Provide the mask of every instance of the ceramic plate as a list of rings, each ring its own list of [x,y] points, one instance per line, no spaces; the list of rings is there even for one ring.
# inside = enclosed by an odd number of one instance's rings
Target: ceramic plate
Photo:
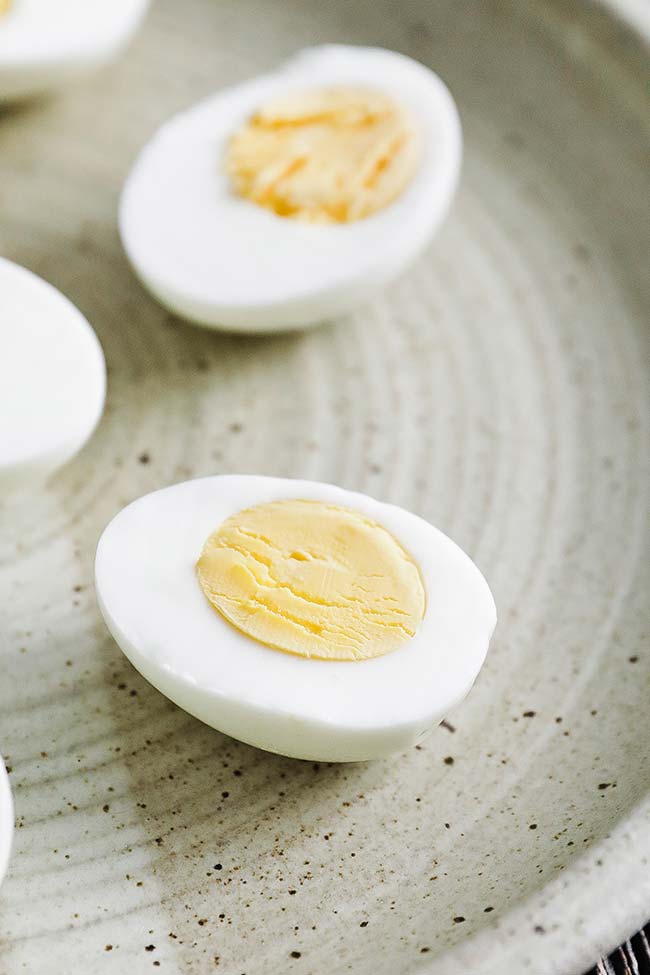
[[[0,117],[0,251],[46,277],[79,305],[102,339],[109,367],[108,411],[90,446],[42,491],[1,510],[0,585],[3,606],[0,745],[11,766],[17,821],[13,859],[0,898],[4,974],[28,971],[262,973],[577,973],[645,920],[650,902],[650,658],[647,644],[649,375],[648,287],[650,67],[641,34],[605,9],[571,0],[285,1],[161,0],[121,64],[60,99],[7,110]],[[168,703],[129,666],[101,623],[92,591],[93,548],[103,527],[121,506],[147,491],[196,475],[237,471],[333,481],[412,509],[440,527],[469,551],[491,582],[501,619],[486,667],[468,701],[423,746],[379,763],[329,767],[273,757],[223,737]],[[246,340],[201,332],[171,318],[135,283],[119,246],[114,217],[121,183],[137,151],[165,118],[218,87],[266,69],[302,46],[326,39],[391,46],[435,66],[455,93],[463,119],[466,157],[459,196],[443,231],[423,259],[386,294],[348,318],[302,335]]]

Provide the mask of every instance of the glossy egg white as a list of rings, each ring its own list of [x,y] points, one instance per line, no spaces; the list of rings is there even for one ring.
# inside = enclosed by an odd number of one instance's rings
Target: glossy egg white
[[[11,851],[14,823],[14,816],[12,796],[8,777],[2,757],[0,755],[0,884],[4,878],[8,865]]]
[[[377,758],[412,745],[424,738],[469,691],[483,663],[496,621],[495,605],[487,583],[475,565],[449,538],[420,518],[400,508],[324,483],[253,476],[214,476],[181,483],[144,496],[121,511],[104,530],[96,554],[96,592],[102,614],[116,642],[140,673],[178,705],[218,730],[262,749],[297,758],[328,761],[356,761]],[[394,535],[419,565],[426,590],[426,612],[415,636],[401,647],[381,657],[357,662],[304,659],[264,646],[232,627],[207,601],[196,579],[195,564],[207,537],[229,516],[245,508],[280,499],[318,500],[353,508],[377,521]]]
[[[93,330],[79,310],[53,286],[21,266],[0,258],[0,493],[27,488],[44,481],[79,450],[91,435],[102,413],[105,395],[105,365],[102,350]]]
[[[458,179],[462,152],[460,124],[455,104],[446,86],[434,72],[406,56],[383,49],[330,45],[304,50],[273,72],[221,91],[168,121],[143,149],[126,182],[121,199],[119,219],[123,245],[137,275],[154,296],[180,316],[207,327],[260,332],[309,326],[353,309],[400,273],[430,241],[449,208]],[[229,137],[264,103],[277,96],[326,86],[366,86],[382,91],[409,110],[422,132],[423,151],[417,173],[401,195],[386,208],[364,219],[345,224],[315,225],[281,217],[234,194],[223,164]]]
[[[13,0],[9,10],[0,16],[0,102],[38,94],[74,81],[116,57],[126,45],[139,25],[149,5],[149,0]]]

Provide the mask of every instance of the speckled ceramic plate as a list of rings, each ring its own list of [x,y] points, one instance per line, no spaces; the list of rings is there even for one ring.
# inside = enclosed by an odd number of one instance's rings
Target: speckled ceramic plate
[[[0,587],[3,608],[0,746],[10,764],[18,826],[10,869],[0,896],[1,972],[208,973],[263,975],[286,973],[576,973],[644,920],[650,908],[650,657],[647,644],[649,351],[648,313],[650,68],[641,35],[605,9],[572,0],[411,0],[284,0],[160,1],[127,57],[117,67],[59,99],[5,111],[0,117],[0,251],[43,275],[77,302],[102,339],[110,371],[106,417],[88,448],[41,493],[1,510]],[[471,553],[493,586],[501,618],[489,660],[470,698],[423,746],[380,763],[328,767],[274,757],[225,738],[180,711],[144,682],[123,658],[99,619],[91,584],[95,540],[117,508],[149,490],[194,475],[230,470],[330,480],[413,509],[445,530]],[[450,84],[463,116],[467,155],[460,192],[446,227],[429,252],[390,292],[349,318],[302,335],[245,341],[202,332],[171,319],[135,283],[120,249],[114,220],[120,185],[137,150],[164,118],[220,85],[269,67],[302,45],[327,40],[389,45],[432,64]]]

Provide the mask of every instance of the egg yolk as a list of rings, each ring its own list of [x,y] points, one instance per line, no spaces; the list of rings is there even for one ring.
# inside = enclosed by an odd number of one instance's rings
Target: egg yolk
[[[0,16],[8,12],[12,4],[12,0],[0,0]]]
[[[297,93],[278,98],[257,111],[231,139],[227,151],[226,167],[236,191],[239,195],[284,217],[322,223],[355,221],[381,210],[402,193],[414,175],[420,158],[421,138],[414,121],[406,110],[381,92],[357,87],[338,87]]]
[[[365,660],[391,652],[414,636],[425,610],[425,593],[419,569],[411,557],[384,527],[354,510],[332,504],[301,500],[286,500],[264,504],[240,511],[224,521],[205,543],[196,567],[199,584],[211,605],[239,630],[267,646],[304,657],[344,661]]]

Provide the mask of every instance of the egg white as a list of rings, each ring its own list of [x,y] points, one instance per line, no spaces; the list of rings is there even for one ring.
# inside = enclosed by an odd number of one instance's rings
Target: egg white
[[[231,736],[275,753],[312,760],[352,761],[376,758],[407,747],[421,739],[467,694],[482,665],[496,620],[495,605],[486,582],[474,564],[452,541],[424,520],[402,509],[328,484],[253,476],[214,476],[181,483],[140,498],[121,511],[103,532],[96,554],[96,590],[100,609],[115,640],[137,669],[157,688],[190,713]],[[353,508],[373,518],[391,532],[419,564],[426,590],[426,612],[415,637],[385,656],[359,662],[304,659],[264,646],[232,627],[207,601],[195,577],[195,564],[208,535],[228,516],[250,506],[287,498],[319,500]]]
[[[151,0],[14,0],[9,11],[0,17],[0,101],[25,97],[61,86],[112,60],[127,43],[139,25]]]
[[[90,436],[101,416],[105,395],[105,365],[102,350],[93,330],[77,308],[55,288],[24,268],[0,257],[0,492],[21,489],[44,480],[77,452]]]
[[[272,73],[221,91],[168,121],[141,152],[126,182],[121,199],[119,220],[123,245],[135,271],[152,293],[175,313],[203,326],[241,331],[272,331],[312,325],[355,307],[405,268],[429,241],[445,215],[457,184],[461,157],[461,129],[454,102],[446,86],[431,70],[403,55],[381,49],[329,45],[305,50]],[[365,219],[346,224],[312,225],[277,215],[234,194],[223,163],[229,138],[257,109],[276,96],[331,85],[362,85],[381,90],[411,111],[423,134],[423,155],[414,178],[401,195],[386,208]]]
[[[10,856],[12,841],[14,821],[13,804],[9,780],[2,757],[0,755],[0,884],[6,872]]]

